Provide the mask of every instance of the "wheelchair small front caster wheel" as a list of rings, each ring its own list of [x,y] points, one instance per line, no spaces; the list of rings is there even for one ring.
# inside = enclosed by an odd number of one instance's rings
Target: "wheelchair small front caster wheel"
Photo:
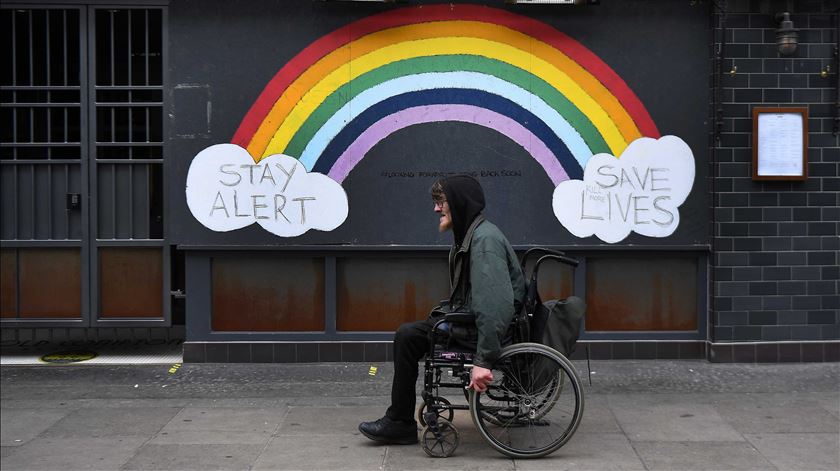
[[[435,397],[433,400],[436,405],[441,405],[446,407],[445,409],[437,410],[436,413],[438,419],[443,419],[451,422],[454,417],[454,410],[450,408],[451,404],[450,401],[442,397]],[[421,426],[426,426],[427,424],[424,415],[427,411],[426,403],[424,401],[418,409],[417,418]]]
[[[421,435],[421,445],[423,449],[430,457],[443,458],[451,456],[457,448],[460,443],[459,433],[452,423],[444,419],[438,419],[436,427],[434,424],[423,427]],[[433,428],[437,428],[436,432]]]

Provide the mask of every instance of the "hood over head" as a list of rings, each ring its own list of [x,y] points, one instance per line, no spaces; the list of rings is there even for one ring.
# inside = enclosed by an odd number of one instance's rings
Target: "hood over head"
[[[485,206],[485,199],[483,190],[480,184],[474,177],[467,175],[455,175],[441,179],[441,184],[448,203],[453,224],[453,232],[456,244],[460,246],[470,226],[474,220],[483,210]]]

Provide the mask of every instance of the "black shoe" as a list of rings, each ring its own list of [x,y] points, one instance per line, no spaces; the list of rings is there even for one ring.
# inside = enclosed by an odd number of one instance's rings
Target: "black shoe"
[[[370,439],[374,441],[386,444],[392,444],[409,445],[418,443],[417,432],[417,427],[415,422],[394,421],[386,416],[371,422],[362,422],[358,428],[360,432]]]

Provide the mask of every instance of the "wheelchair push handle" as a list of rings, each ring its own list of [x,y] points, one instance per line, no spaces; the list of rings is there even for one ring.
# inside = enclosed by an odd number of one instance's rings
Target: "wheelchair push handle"
[[[539,269],[541,264],[547,260],[554,260],[561,263],[574,267],[578,266],[580,262],[578,260],[561,255],[547,254],[549,255],[544,255],[539,258],[533,268],[531,275],[531,283],[535,288],[537,282]]]
[[[573,267],[579,266],[580,262],[576,259],[571,258],[564,255],[560,255],[548,254],[550,255],[545,255],[539,258],[537,262],[537,266],[546,260],[550,259],[555,260],[561,263],[569,265]]]
[[[545,254],[550,254],[560,256],[564,256],[566,253],[559,251],[542,247],[532,247],[523,254],[521,262],[523,271],[527,262],[527,261],[532,254],[539,252]]]
[[[575,259],[567,257],[564,252],[559,251],[542,247],[534,247],[527,250],[522,257],[521,267],[524,274],[526,271],[526,265],[529,257],[536,253],[542,254],[538,260],[534,267],[534,275],[537,271],[540,264],[547,259],[552,259],[565,264],[575,267],[579,266],[579,261]]]

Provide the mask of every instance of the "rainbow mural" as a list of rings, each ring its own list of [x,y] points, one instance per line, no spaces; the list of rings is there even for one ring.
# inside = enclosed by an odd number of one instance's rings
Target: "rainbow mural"
[[[586,163],[593,154],[608,153],[618,156],[635,138],[661,136],[647,111],[626,83],[607,65],[577,41],[542,22],[499,9],[475,5],[438,5],[410,7],[373,15],[339,29],[315,41],[285,65],[266,86],[241,123],[231,142],[246,148],[255,161],[272,154],[285,154],[298,159],[308,170],[323,173],[341,183],[372,147],[395,131],[417,124],[446,121],[468,122],[496,130],[522,146],[538,162],[555,185],[569,179],[581,179]]]

